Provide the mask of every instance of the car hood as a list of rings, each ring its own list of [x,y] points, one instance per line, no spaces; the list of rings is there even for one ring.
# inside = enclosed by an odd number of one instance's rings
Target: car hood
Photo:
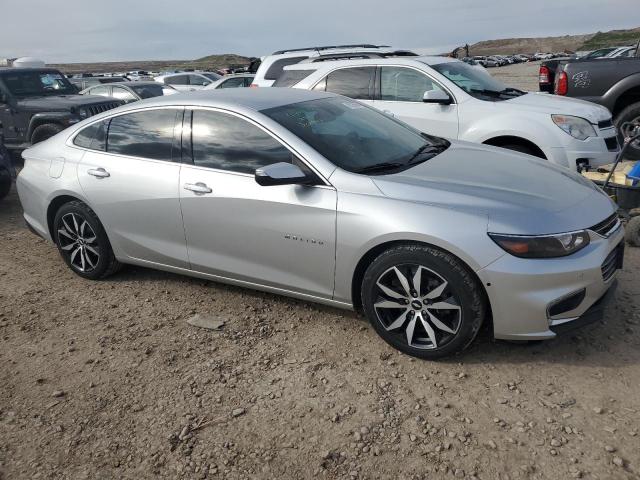
[[[589,102],[573,98],[569,98],[545,93],[529,93],[525,95],[501,102],[499,105],[507,107],[513,107],[520,111],[524,109],[531,110],[542,113],[568,115],[580,117],[589,120],[592,124],[596,124],[601,121],[606,120],[611,118],[611,114],[605,107]]]
[[[412,168],[396,174],[373,176],[372,180],[384,195],[396,199],[437,205],[446,208],[461,209],[485,214],[489,217],[488,231],[500,233],[525,234],[542,234],[566,232],[591,227],[615,212],[615,204],[594,184],[576,173],[537,158],[498,148],[463,142],[454,142],[446,151]]]
[[[111,102],[115,100],[106,98],[102,96],[92,95],[61,95],[59,96],[47,96],[31,97],[18,99],[17,104],[20,109],[44,111],[69,111],[73,108]]]

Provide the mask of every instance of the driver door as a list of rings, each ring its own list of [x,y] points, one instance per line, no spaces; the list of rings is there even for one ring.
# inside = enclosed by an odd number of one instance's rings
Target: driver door
[[[417,129],[428,134],[457,140],[459,131],[458,114],[458,107],[454,102],[448,105],[424,103],[423,98],[425,92],[429,90],[441,90],[448,93],[444,87],[421,71],[409,67],[397,66],[379,66],[380,90],[372,105],[378,109],[384,111],[405,122]]]

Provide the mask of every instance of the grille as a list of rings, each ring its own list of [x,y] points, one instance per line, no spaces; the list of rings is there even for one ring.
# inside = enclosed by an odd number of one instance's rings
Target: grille
[[[617,269],[620,265],[620,256],[623,255],[623,247],[619,246],[613,250],[609,254],[605,259],[601,266],[602,277],[605,282],[611,279]]]
[[[617,137],[614,136],[612,137],[605,138],[605,143],[609,151],[617,151],[619,147],[618,141]]]
[[[618,224],[617,214],[614,213],[601,222],[589,228],[589,229],[598,234],[602,236],[606,237],[609,232]]]
[[[91,105],[86,107],[88,112],[89,112],[89,116],[93,116],[100,113],[110,110],[117,107],[121,105],[120,103],[116,102],[108,102],[110,103],[97,104]]]
[[[606,120],[598,122],[598,125],[599,129],[604,129],[613,127],[613,123],[611,118]]]

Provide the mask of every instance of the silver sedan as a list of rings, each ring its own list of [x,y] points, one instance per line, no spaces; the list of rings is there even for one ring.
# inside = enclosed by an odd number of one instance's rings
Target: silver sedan
[[[145,100],[94,116],[25,151],[25,165],[16,181],[27,224],[42,237],[55,243],[64,261],[77,274],[88,279],[101,279],[117,271],[122,264],[134,264],[272,292],[340,307],[362,310],[378,334],[391,345],[415,357],[435,358],[461,351],[472,342],[485,322],[496,338],[522,340],[553,338],[558,330],[597,317],[623,259],[623,233],[613,202],[598,188],[582,177],[536,158],[496,148],[447,140],[421,133],[399,121],[351,99],[330,94],[290,89],[229,89]]]

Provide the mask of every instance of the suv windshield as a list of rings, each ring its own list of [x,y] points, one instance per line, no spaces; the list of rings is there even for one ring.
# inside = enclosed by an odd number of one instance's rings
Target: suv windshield
[[[414,129],[356,101],[341,97],[307,101],[263,110],[263,113],[292,132],[337,166],[351,172],[360,173],[389,173],[401,171],[431,158],[446,149],[451,144],[443,139],[422,134]]]
[[[440,64],[431,65],[432,68],[447,78],[469,94],[479,99],[491,101],[505,100],[526,94],[518,89],[510,88],[490,75],[483,69],[469,65],[463,62],[448,62]]]
[[[0,77],[11,94],[17,97],[53,95],[76,94],[77,90],[61,73],[53,71],[18,71],[14,72],[4,73]]]

